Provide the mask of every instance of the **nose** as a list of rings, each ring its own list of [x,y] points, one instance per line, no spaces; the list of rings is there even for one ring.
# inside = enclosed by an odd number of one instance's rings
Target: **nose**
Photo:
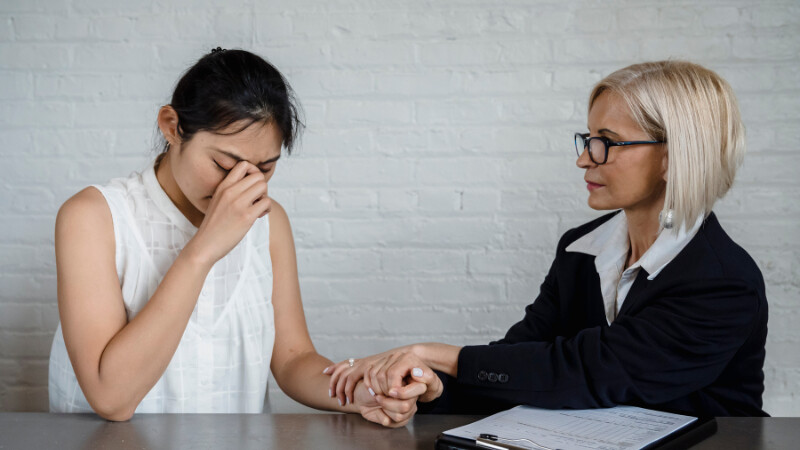
[[[588,148],[584,147],[583,151],[578,158],[576,162],[577,167],[584,169],[589,169],[587,168],[598,166],[591,159],[589,155]]]

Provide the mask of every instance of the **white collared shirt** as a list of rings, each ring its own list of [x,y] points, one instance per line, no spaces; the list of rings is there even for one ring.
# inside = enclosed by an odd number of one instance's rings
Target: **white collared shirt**
[[[663,228],[656,240],[640,259],[625,270],[625,266],[630,247],[626,214],[621,212],[593,230],[567,246],[566,251],[583,253],[595,256],[595,265],[600,281],[605,313],[609,325],[613,322],[619,312],[626,297],[641,268],[647,271],[649,280],[654,280],[667,264],[672,261],[697,233],[705,218],[702,214],[688,231],[682,226],[677,233]]]

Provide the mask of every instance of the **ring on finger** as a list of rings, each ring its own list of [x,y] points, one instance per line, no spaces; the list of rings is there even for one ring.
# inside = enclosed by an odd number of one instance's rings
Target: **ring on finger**
[[[348,359],[349,367],[353,367],[355,362],[355,359],[354,358],[350,358]]]

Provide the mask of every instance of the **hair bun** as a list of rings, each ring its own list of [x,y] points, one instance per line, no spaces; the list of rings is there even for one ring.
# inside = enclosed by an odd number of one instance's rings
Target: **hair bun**
[[[216,47],[211,50],[212,55],[213,54],[226,51],[227,50],[220,47]]]

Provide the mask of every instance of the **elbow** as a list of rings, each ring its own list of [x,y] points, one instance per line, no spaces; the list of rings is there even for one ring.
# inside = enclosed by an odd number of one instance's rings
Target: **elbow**
[[[106,420],[114,422],[122,422],[130,420],[134,414],[136,408],[103,408],[93,407],[94,411],[101,417]]]
[[[109,421],[118,422],[122,422],[130,420],[134,414],[137,405],[128,405],[122,404],[118,401],[110,401],[106,399],[94,399],[89,401],[90,405],[96,414]]]
[[[122,422],[127,421],[131,419],[133,415],[133,411],[123,411],[125,412],[109,414],[98,413],[99,416],[109,421],[114,422]]]

